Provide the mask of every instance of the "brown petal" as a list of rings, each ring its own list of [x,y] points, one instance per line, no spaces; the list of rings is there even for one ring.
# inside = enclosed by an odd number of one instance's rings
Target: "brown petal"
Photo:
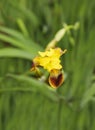
[[[62,85],[62,84],[64,80],[64,78],[62,72],[60,73],[56,76],[52,75],[52,77],[50,74],[49,79],[49,84],[52,86],[50,87],[57,88]]]

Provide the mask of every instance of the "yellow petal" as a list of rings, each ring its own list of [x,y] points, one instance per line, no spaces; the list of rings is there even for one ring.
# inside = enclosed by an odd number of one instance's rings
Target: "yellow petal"
[[[50,50],[43,52],[39,52],[39,56],[35,57],[33,60],[33,61],[37,66],[41,66],[45,69],[47,69],[50,73],[51,70],[56,69],[60,70],[62,67],[60,63],[60,56],[66,52],[66,50],[63,51],[59,48],[52,49],[52,47]]]
[[[39,52],[40,56],[44,57],[47,56],[52,56],[54,53],[54,49],[51,48],[50,50],[43,52]]]

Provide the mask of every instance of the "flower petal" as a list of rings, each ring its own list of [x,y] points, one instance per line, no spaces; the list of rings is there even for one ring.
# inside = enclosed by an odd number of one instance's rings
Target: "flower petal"
[[[62,85],[62,84],[64,80],[63,73],[59,70],[54,70],[52,71],[51,72],[49,78],[49,83],[53,88],[57,88]]]

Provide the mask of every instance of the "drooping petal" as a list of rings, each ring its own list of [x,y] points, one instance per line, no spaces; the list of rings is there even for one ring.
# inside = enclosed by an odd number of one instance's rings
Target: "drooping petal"
[[[49,83],[53,88],[57,88],[62,85],[63,81],[64,83],[64,78],[63,73],[59,70],[54,69],[54,70],[51,71],[49,78]]]

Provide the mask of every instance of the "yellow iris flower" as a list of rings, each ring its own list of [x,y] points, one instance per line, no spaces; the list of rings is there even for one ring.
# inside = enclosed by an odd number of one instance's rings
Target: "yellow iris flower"
[[[40,66],[47,70],[50,74],[49,79],[49,83],[53,88],[57,88],[58,87],[63,83],[64,79],[61,69],[62,69],[62,65],[59,63],[61,63],[60,59],[61,55],[62,55],[67,51],[66,48],[63,52],[60,48],[56,48],[54,49],[50,48],[50,49],[44,52],[38,52],[39,54],[39,56],[35,57],[33,60],[33,65],[31,70],[35,69],[33,70],[37,69],[37,66]]]
[[[34,64],[38,66],[38,65],[43,67],[45,69],[50,72],[51,70],[56,69],[60,70],[62,67],[63,66],[59,63],[61,62],[59,58],[61,58],[59,57],[67,51],[65,50],[63,51],[59,48],[52,49],[52,47],[50,50],[43,52],[39,52],[39,54],[40,56],[35,57],[33,60]]]

